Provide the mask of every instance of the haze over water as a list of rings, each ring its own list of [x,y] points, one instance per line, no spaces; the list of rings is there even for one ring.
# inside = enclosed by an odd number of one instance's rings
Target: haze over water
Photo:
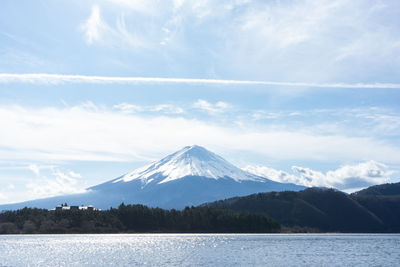
[[[278,266],[396,266],[400,261],[400,235],[364,234],[124,234],[120,235],[18,235],[0,236],[0,266],[131,266]]]

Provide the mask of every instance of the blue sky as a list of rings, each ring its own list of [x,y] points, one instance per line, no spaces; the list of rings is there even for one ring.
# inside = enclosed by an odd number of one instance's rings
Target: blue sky
[[[400,25],[398,1],[290,0],[276,1],[235,0],[229,1],[152,1],[105,0],[101,1],[11,1],[5,0],[0,11],[0,140],[0,204],[81,191],[87,187],[116,177],[188,145],[197,144],[216,152],[238,166],[278,181],[294,182],[310,186],[331,186],[350,191],[373,184],[400,181]]]

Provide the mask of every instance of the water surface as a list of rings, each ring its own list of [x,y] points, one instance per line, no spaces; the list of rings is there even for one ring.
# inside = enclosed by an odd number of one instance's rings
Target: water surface
[[[0,236],[0,266],[112,266],[179,266],[395,266],[400,264],[400,235],[342,234],[175,234],[117,234],[115,235],[16,235]]]

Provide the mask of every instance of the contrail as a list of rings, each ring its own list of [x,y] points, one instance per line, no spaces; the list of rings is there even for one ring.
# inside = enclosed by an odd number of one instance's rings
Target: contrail
[[[120,83],[124,84],[147,83],[170,83],[193,84],[239,85],[256,85],[279,86],[302,87],[335,88],[375,88],[400,89],[400,84],[392,83],[319,83],[297,82],[262,81],[240,80],[209,79],[189,78],[172,78],[150,77],[126,77],[104,76],[71,75],[57,74],[33,73],[35,74],[18,74],[0,73],[0,83],[21,83],[44,84],[82,83],[94,83],[103,84]]]

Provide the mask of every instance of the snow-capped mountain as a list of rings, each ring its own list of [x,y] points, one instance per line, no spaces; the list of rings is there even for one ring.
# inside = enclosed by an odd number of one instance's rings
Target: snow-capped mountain
[[[152,163],[127,174],[122,177],[115,180],[114,183],[122,181],[127,182],[137,179],[141,180],[145,184],[153,182],[160,184],[183,178],[187,176],[200,176],[211,179],[230,178],[238,182],[243,181],[257,181],[262,182],[265,178],[251,174],[238,168],[231,164],[221,157],[199,146],[195,145],[193,146],[187,146],[180,150],[168,156],[157,162]]]
[[[116,207],[122,203],[129,204],[142,204],[155,207],[168,208],[181,208],[192,205],[197,205],[207,202],[238,196],[242,196],[258,192],[281,191],[287,190],[298,191],[306,187],[291,184],[279,183],[247,172],[233,165],[221,157],[202,147],[194,145],[186,147],[158,161],[135,170],[120,177],[87,189],[85,193],[41,199],[20,203],[0,206],[0,210],[21,208],[25,206],[31,207],[52,208],[61,203],[67,203],[71,205],[93,205],[97,208],[105,209]]]

